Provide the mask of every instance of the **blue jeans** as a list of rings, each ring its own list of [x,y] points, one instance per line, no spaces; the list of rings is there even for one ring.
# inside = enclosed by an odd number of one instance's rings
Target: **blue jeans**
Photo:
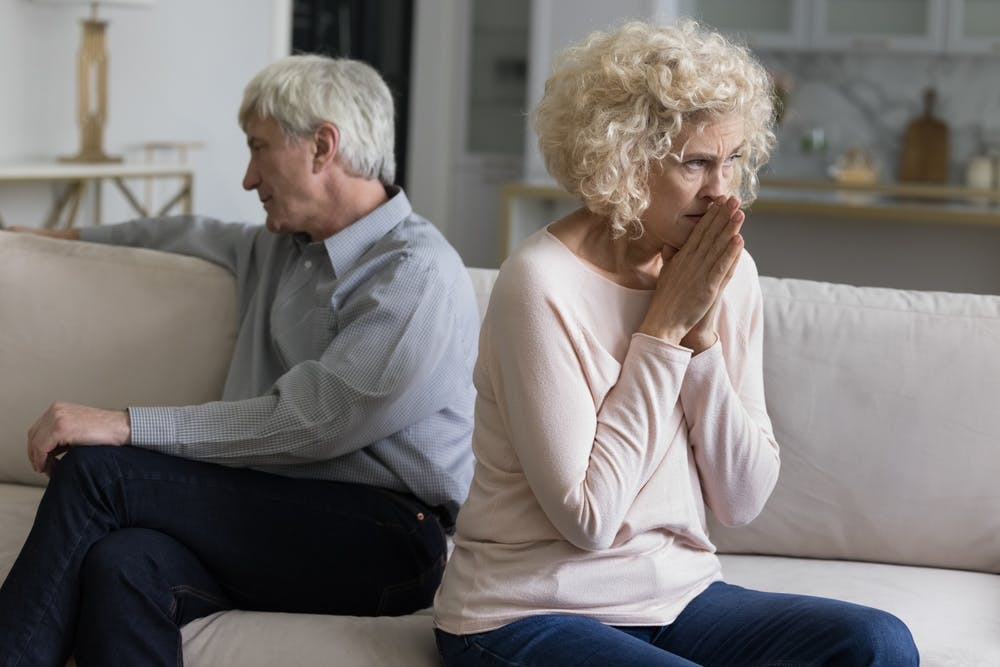
[[[609,626],[587,617],[566,615],[543,615],[528,617],[489,632],[459,636],[437,630],[437,643],[446,667],[474,665],[560,667],[712,666],[727,667],[780,667],[834,665],[846,667],[906,667],[919,665],[918,652],[908,629],[898,618],[876,609],[824,598],[754,591],[717,581],[691,602],[671,625],[660,627]]]
[[[179,627],[192,619],[227,609],[361,615],[402,615],[430,605],[447,557],[444,531],[434,513],[413,498],[374,487],[317,480],[303,480],[172,457],[132,447],[75,447],[58,463],[38,509],[33,528],[0,593],[0,666],[63,666],[71,653],[80,665],[182,665]]]

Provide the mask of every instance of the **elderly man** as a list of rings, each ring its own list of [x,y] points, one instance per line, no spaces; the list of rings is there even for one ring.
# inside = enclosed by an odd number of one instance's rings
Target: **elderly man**
[[[472,370],[479,319],[472,288],[460,259],[431,223],[413,213],[405,194],[393,184],[393,102],[377,72],[357,61],[294,55],[265,68],[247,86],[239,115],[251,155],[242,186],[257,192],[267,214],[266,227],[183,217],[57,232],[65,238],[145,247],[203,257],[232,270],[238,285],[240,328],[222,400],[202,405],[111,410],[56,402],[29,429],[28,453],[34,468],[51,476],[32,530],[0,594],[0,665],[62,665],[72,653],[80,665],[181,665],[180,626],[195,618],[229,608],[359,615],[399,615],[429,606],[445,565],[446,539],[471,478]]]

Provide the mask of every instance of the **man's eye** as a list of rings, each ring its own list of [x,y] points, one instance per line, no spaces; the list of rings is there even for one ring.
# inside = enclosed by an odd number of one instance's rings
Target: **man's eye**
[[[728,158],[728,162],[732,163],[737,161],[741,159],[743,157],[741,153],[737,153],[732,155]]]
[[[691,169],[702,169],[707,165],[707,161],[702,159],[693,159],[685,162],[685,166]]]

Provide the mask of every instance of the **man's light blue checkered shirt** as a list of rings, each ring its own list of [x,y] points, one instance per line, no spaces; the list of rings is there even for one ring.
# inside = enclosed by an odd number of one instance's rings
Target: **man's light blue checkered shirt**
[[[81,230],[83,240],[145,247],[201,257],[231,270],[237,279],[241,324],[221,402],[181,407],[130,407],[133,445],[178,456],[258,469],[283,475],[361,483],[412,493],[453,520],[471,482],[473,459],[470,446],[474,392],[471,380],[480,320],[473,290],[462,260],[432,224],[414,213],[403,191],[396,191],[384,206],[323,242],[268,232],[264,226],[227,223],[189,216],[140,221]]]

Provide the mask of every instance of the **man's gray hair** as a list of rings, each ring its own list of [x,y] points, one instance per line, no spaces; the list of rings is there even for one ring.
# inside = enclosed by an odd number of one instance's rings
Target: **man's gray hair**
[[[293,55],[274,62],[256,75],[247,85],[239,112],[239,122],[244,131],[251,116],[274,119],[288,139],[301,139],[310,136],[324,122],[330,122],[338,128],[340,135],[339,156],[343,165],[351,174],[365,178],[378,179],[384,184],[392,185],[395,177],[394,136],[394,110],[392,97],[387,85],[376,70],[361,61],[315,55]]]

